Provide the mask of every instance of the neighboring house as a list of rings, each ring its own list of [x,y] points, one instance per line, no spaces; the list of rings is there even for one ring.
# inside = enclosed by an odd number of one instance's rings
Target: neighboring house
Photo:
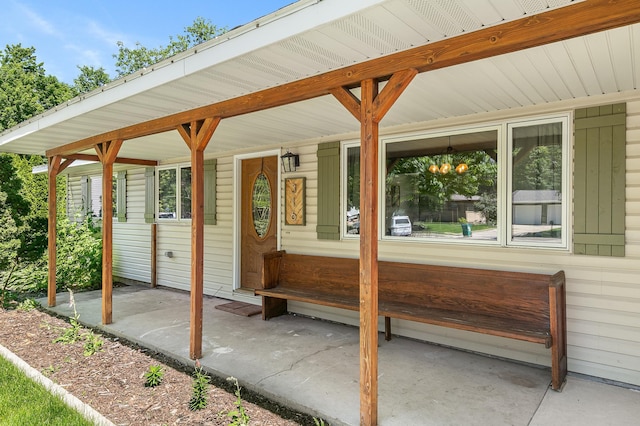
[[[513,214],[512,224],[527,225],[562,225],[562,194],[554,190],[517,190],[512,194]]]
[[[469,173],[487,156],[495,162],[498,221],[495,238],[482,241],[379,236],[379,259],[537,272],[565,271],[567,279],[568,370],[640,386],[640,110],[640,4],[634,0],[541,1],[495,0],[428,2],[406,0],[310,1],[302,0],[168,60],[77,98],[0,134],[0,151],[48,155],[51,175],[67,173],[70,205],[82,210],[88,180],[96,176],[116,176],[116,210],[112,224],[105,221],[105,239],[112,235],[113,274],[117,280],[147,282],[192,292],[196,300],[202,293],[259,304],[251,290],[260,284],[252,263],[261,249],[256,242],[295,253],[358,257],[363,230],[348,229],[348,214],[359,194],[360,141],[379,136],[379,163],[368,165],[379,173],[378,183],[384,188],[386,170],[405,160],[440,153],[449,146],[478,160],[469,164]],[[414,338],[538,364],[549,363],[545,349],[536,345],[398,320],[393,332]],[[514,164],[527,164],[534,149],[553,157],[557,189],[552,197],[509,189]],[[358,313],[292,302],[289,307],[296,312],[358,325]],[[284,184],[289,177],[302,178],[305,209],[285,218]],[[512,226],[526,218],[525,222],[553,222],[562,232],[521,238]],[[279,157],[289,150],[300,157],[296,172],[283,173]],[[371,117],[357,100],[389,108],[387,115]],[[110,283],[107,275],[102,320],[111,322]],[[455,178],[433,174],[430,188]],[[104,161],[67,168],[69,159]],[[197,334],[192,334],[192,356],[198,357]],[[376,218],[381,224],[386,213],[382,204]],[[194,196],[203,210],[190,211]],[[372,102],[377,89],[385,95]],[[192,311],[192,324],[202,320]]]

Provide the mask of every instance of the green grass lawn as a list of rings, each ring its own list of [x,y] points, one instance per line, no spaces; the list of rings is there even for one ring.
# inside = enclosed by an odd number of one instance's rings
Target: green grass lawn
[[[67,406],[62,399],[51,394],[42,386],[34,382],[15,366],[0,355],[0,425],[7,426],[54,425],[66,426],[85,425],[90,426],[92,423],[85,419],[81,414]]]
[[[423,230],[418,232],[429,232],[439,234],[461,234],[461,226],[459,223],[443,222],[418,222],[419,225],[422,226]],[[472,224],[472,231],[479,231],[487,229],[495,228],[495,226],[488,225],[484,224]]]

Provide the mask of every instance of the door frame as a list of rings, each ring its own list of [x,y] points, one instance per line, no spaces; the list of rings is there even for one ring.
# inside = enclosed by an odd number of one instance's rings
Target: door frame
[[[280,166],[280,161],[281,149],[275,149],[235,155],[233,161],[233,184],[234,188],[233,193],[233,244],[232,273],[233,277],[232,290],[235,294],[240,288],[241,262],[241,223],[242,161],[246,159],[274,156],[277,156],[278,166],[277,181],[275,186],[276,196],[275,212],[276,216],[276,244],[277,250],[281,250],[281,232],[282,222],[280,217],[281,201],[281,192],[282,169]]]

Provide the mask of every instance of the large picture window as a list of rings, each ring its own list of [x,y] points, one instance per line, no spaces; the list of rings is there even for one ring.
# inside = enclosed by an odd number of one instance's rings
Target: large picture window
[[[452,240],[467,239],[496,241],[498,216],[497,199],[498,177],[498,128],[477,130],[465,133],[456,133],[389,141],[385,145],[385,178],[384,235],[389,236]]]
[[[567,248],[566,233],[567,198],[566,187],[568,118],[564,117],[497,124],[487,127],[428,134],[417,134],[386,138],[382,142],[381,186],[380,233],[385,239],[455,242],[464,243],[536,246]],[[348,143],[344,145],[343,166],[344,173],[343,190],[343,235],[347,238],[359,235],[360,148],[358,143]]]
[[[191,168],[187,166],[172,167],[174,168],[159,169],[157,174],[158,178],[158,220],[180,220],[191,219]]]

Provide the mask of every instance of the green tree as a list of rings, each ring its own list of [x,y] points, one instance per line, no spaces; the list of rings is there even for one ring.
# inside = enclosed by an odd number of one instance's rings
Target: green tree
[[[88,93],[95,89],[105,85],[111,81],[110,77],[103,67],[97,68],[90,66],[77,66],[81,73],[74,80],[74,90],[79,94]]]
[[[16,260],[18,256],[18,250],[20,246],[20,242],[16,237],[18,229],[8,207],[6,201],[8,195],[0,190],[0,276],[3,278],[0,281],[0,287],[2,290],[1,298],[6,289],[16,265]],[[3,305],[0,302],[0,307]]]
[[[226,28],[219,28],[207,20],[201,17],[197,17],[192,24],[184,29],[184,34],[169,37],[169,43],[165,46],[160,46],[157,48],[148,48],[138,43],[135,44],[135,48],[127,48],[122,41],[117,42],[118,48],[118,53],[113,55],[116,60],[116,69],[119,78],[125,76],[152,65],[186,50],[194,46],[220,35],[226,32]]]
[[[35,47],[25,48],[18,44],[16,45],[7,45],[4,51],[0,51],[0,130],[8,129],[27,119],[59,104],[71,98],[74,94],[71,87],[59,81],[53,76],[46,75],[43,63],[38,63],[35,54]]]

